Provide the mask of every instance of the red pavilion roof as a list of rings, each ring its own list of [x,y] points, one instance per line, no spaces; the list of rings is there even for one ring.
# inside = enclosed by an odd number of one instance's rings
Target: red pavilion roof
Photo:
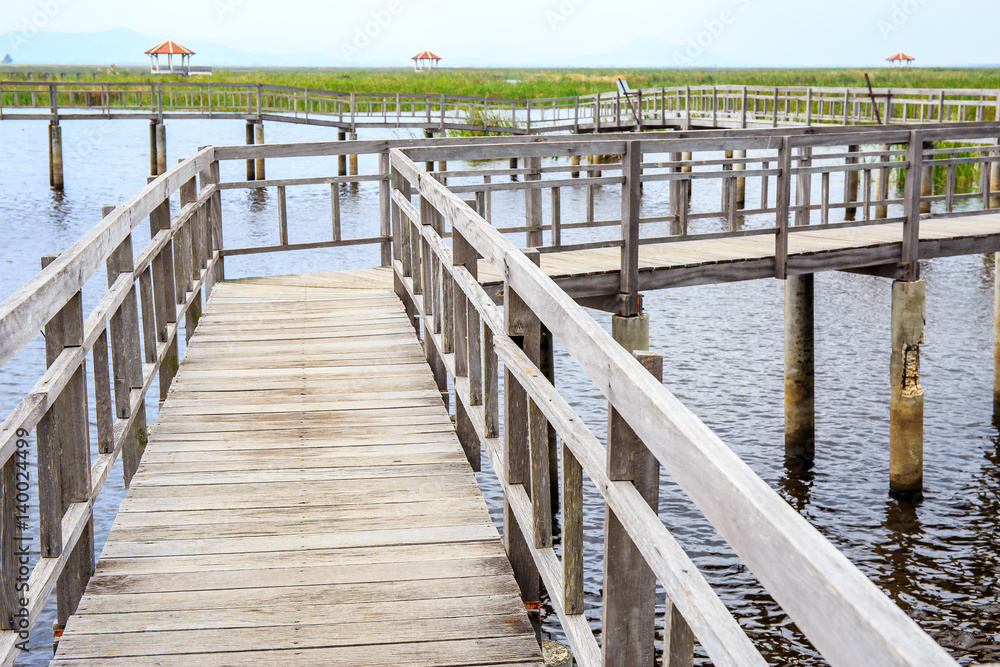
[[[441,58],[433,53],[427,50],[426,50],[412,57],[411,59],[416,60],[421,60],[425,59],[434,60],[441,60]]]
[[[151,55],[193,55],[195,52],[171,40],[167,40],[147,51],[144,53]]]
[[[889,61],[912,61],[917,60],[913,57],[908,55],[903,52],[900,52],[886,59]]]

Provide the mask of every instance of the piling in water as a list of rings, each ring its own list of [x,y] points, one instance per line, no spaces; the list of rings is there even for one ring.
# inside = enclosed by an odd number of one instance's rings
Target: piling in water
[[[161,175],[167,172],[167,143],[166,128],[164,124],[160,123],[156,125],[157,172],[157,175]]]
[[[250,146],[254,144],[254,123],[251,121],[247,121],[245,128],[245,141],[246,145]],[[246,159],[246,180],[251,181],[256,180],[255,161],[252,159]]]
[[[924,342],[925,310],[925,283],[921,280],[912,282],[894,281],[892,288],[892,302],[891,323],[892,349],[890,368],[891,393],[890,398],[890,491],[902,495],[917,495],[922,489],[923,417],[924,393],[919,381],[919,366],[920,344]]]
[[[351,153],[349,156],[349,175],[358,175],[358,155],[355,153]],[[348,136],[348,140],[353,142],[357,140],[357,133],[351,132]]]
[[[785,282],[785,362],[785,453],[786,465],[793,469],[807,469],[812,466],[815,450],[814,290],[814,275],[808,274],[788,276]]]
[[[63,158],[62,147],[61,126],[53,122],[49,127],[49,155],[50,177],[50,185],[56,189],[63,189]]]

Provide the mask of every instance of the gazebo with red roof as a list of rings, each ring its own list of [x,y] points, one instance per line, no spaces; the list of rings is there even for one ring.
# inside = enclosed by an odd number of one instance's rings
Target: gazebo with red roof
[[[428,50],[426,50],[410,58],[414,61],[415,72],[437,69],[438,64],[441,58]]]
[[[902,67],[904,62],[908,67],[916,59],[903,52],[900,52],[890,57],[886,60],[891,63],[897,64]]]
[[[151,63],[151,72],[154,74],[164,74],[169,73],[188,74],[190,70],[190,58],[195,52],[171,40],[167,40],[145,52],[150,57]],[[181,62],[179,67],[175,67],[172,59],[173,55],[181,55]],[[167,55],[167,64],[166,68],[161,67],[159,59],[161,55]]]

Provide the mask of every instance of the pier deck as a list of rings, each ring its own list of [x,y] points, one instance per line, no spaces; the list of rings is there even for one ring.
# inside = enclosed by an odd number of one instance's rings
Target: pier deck
[[[414,331],[393,291],[391,270],[373,269],[242,281],[218,284],[192,339],[85,594],[60,641],[54,665],[108,665],[361,664],[452,665],[539,663],[539,650],[507,558]]]
[[[644,244],[639,247],[639,289],[644,290],[764,278],[775,275],[775,241],[773,229],[761,234],[684,240],[683,236],[669,242]],[[900,258],[903,223],[895,222],[849,227],[825,227],[817,225],[795,229],[789,234],[787,267],[789,274],[806,273],[828,270],[849,270],[888,264]],[[622,257],[620,247],[608,247],[546,252],[541,254],[541,267],[564,291],[577,298],[616,294]],[[982,215],[972,217],[938,218],[921,221],[920,229],[920,258],[932,258],[982,252],[994,252],[1000,249],[1000,215]],[[480,261],[479,272],[481,282],[491,288],[497,288],[503,283],[501,278],[488,262]]]

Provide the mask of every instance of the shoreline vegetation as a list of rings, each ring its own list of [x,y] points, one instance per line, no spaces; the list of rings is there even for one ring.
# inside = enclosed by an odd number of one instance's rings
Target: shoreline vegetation
[[[614,91],[616,76],[624,77],[632,89],[681,86],[728,85],[767,86],[865,87],[865,72],[871,76],[873,85],[880,88],[963,88],[1000,89],[1000,68],[918,68],[742,69],[606,69],[444,68],[431,72],[416,73],[407,68],[324,69],[302,68],[219,69],[210,76],[175,76],[151,75],[146,67],[9,65],[0,67],[0,80],[58,81],[88,83],[130,83],[156,81],[230,83],[242,84],[259,83],[358,93],[437,93],[504,98],[538,98],[567,97]]]

